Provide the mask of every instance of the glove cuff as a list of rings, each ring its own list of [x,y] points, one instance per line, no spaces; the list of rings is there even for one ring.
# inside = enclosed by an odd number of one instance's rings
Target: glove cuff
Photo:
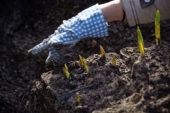
[[[78,14],[78,16],[82,24],[80,25],[82,26],[78,26],[80,27],[78,28],[83,27],[83,29],[78,29],[80,31],[76,31],[79,32],[80,37],[83,37],[84,34],[84,37],[102,37],[107,36],[109,35],[108,30],[108,25],[104,18],[104,17],[100,8],[98,4],[95,5],[84,10]],[[83,35],[81,31],[81,30],[85,30],[83,32]]]

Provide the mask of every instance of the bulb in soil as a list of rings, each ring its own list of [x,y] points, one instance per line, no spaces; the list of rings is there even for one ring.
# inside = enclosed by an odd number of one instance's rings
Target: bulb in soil
[[[70,77],[70,73],[69,73],[67,65],[65,63],[64,69],[63,67],[63,71],[67,78],[68,80]]]
[[[161,11],[157,10],[155,20],[155,35],[156,41],[156,45],[158,45],[160,38],[160,12]]]
[[[84,67],[87,73],[89,73],[89,68],[87,64],[87,62],[85,58],[83,58],[83,61]]]
[[[103,45],[100,45],[100,49],[101,57],[104,57],[105,56],[105,52],[102,46]]]
[[[76,94],[76,101],[78,105],[80,102],[80,96],[78,92]]]
[[[144,47],[143,37],[140,29],[138,25],[137,27],[137,32],[138,40],[138,44],[139,50],[142,56],[146,55],[145,54]]]
[[[83,64],[83,59],[80,54],[79,57],[80,66],[83,67],[84,63]]]
[[[116,66],[116,58],[113,54],[112,63],[113,64],[111,65]]]

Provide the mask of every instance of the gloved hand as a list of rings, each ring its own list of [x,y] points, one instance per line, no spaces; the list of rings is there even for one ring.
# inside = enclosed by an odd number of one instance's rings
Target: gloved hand
[[[107,24],[100,9],[98,4],[97,4],[93,6],[84,10],[78,14],[78,15],[66,21],[63,21],[63,24],[59,26],[57,30],[55,32],[42,42],[31,49],[27,52],[34,54],[33,55],[39,54],[38,53],[47,48],[49,48],[49,54],[46,61],[46,64],[50,62],[52,60],[56,62],[59,60],[60,56],[57,51],[53,46],[56,45],[63,44],[61,45],[74,44],[83,38],[94,37],[101,37],[108,36],[108,29]]]

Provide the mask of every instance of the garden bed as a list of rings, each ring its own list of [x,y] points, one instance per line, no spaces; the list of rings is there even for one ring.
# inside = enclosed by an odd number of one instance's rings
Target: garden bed
[[[36,56],[30,56],[27,54],[27,50],[33,47],[54,32],[64,19],[68,19],[75,15],[82,10],[98,2],[101,3],[108,2],[101,0],[95,0],[91,1],[87,0],[80,1],[74,0],[52,0],[48,1],[44,0],[39,0],[35,1],[31,0],[17,0],[19,1],[2,0],[1,10],[0,25],[1,42],[0,46],[1,50],[0,62],[0,111],[3,113],[50,113],[76,113],[88,113],[92,112],[96,113],[103,112],[148,112],[155,113],[160,112],[169,113],[170,103],[170,72],[169,68],[170,64],[170,47],[170,21],[165,21],[161,22],[161,45],[155,48],[154,24],[141,25],[140,27],[143,34],[146,53],[146,56],[141,58],[138,50],[137,49],[137,42],[136,27],[129,28],[126,24],[120,23],[109,23],[109,36],[102,38],[94,38],[84,39],[78,42],[73,48],[63,47],[60,51],[63,58],[62,63],[56,63],[55,67],[51,64],[47,65],[44,63],[48,53],[48,51],[44,51]],[[80,99],[80,103],[76,104],[76,98],[75,94],[66,99],[62,99],[61,97],[71,91],[74,91],[78,88],[86,88],[79,91]],[[82,69],[79,64],[79,55],[83,56],[87,61],[90,72],[87,74],[83,67]],[[72,77],[68,80],[63,73],[62,69],[67,63],[71,76]],[[102,45],[106,53],[106,59],[102,59],[100,55],[99,45]],[[112,55],[115,55],[117,60],[117,66],[111,66]]]

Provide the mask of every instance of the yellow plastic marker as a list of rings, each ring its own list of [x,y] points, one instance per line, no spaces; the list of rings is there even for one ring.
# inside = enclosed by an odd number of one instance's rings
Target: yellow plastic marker
[[[112,65],[115,66],[116,66],[116,58],[113,54]]]
[[[100,44],[100,49],[101,57],[104,57],[105,56],[105,52],[102,46]]]
[[[63,71],[67,78],[68,80],[70,77],[70,73],[69,73],[67,65],[65,63],[65,68],[64,66]]]
[[[155,35],[156,41],[156,45],[158,45],[160,38],[160,12],[161,11],[157,10],[155,20]]]
[[[138,42],[139,50],[142,56],[146,55],[145,54],[144,47],[143,37],[140,29],[138,25],[137,28]]]

